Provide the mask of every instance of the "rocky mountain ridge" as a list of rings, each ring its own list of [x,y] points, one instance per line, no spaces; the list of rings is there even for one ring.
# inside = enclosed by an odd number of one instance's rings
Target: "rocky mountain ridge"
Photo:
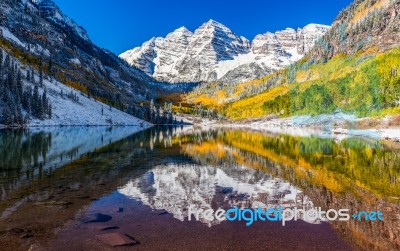
[[[132,65],[142,70],[159,81],[172,83],[195,82],[210,82],[220,80],[224,82],[241,81],[248,78],[256,78],[280,69],[298,60],[311,49],[317,39],[329,30],[329,26],[315,24],[311,24],[296,30],[289,28],[273,33],[269,32],[256,36],[253,41],[237,35],[227,27],[213,20],[208,20],[192,33],[184,26],[168,34],[165,38],[157,37],[146,42],[141,46],[123,53],[119,56]],[[245,70],[249,74],[239,74]]]

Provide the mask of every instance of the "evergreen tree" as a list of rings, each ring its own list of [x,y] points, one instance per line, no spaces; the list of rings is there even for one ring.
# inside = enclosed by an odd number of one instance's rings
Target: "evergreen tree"
[[[3,74],[3,53],[0,49],[0,85],[2,80]]]
[[[30,75],[30,82],[33,84],[35,84],[35,80],[34,71],[32,67],[31,66]]]
[[[20,70],[18,69],[17,77],[16,82],[17,94],[18,100],[22,100],[23,91],[23,87],[22,74]]]
[[[53,118],[52,117],[52,107],[50,103],[48,105],[48,109],[47,114],[49,119]]]
[[[53,70],[53,64],[52,57],[50,57],[49,60],[48,66],[48,70],[50,74],[50,76],[53,76],[54,75]]]
[[[28,69],[26,73],[26,80],[29,81],[30,81],[31,77],[30,76],[30,70]]]
[[[7,53],[3,62],[3,51],[0,49],[0,124],[12,126],[23,126],[27,123],[30,116],[31,115],[36,118],[41,119],[50,118],[52,113],[50,103],[45,89],[42,96],[40,95],[38,86],[36,84],[33,93],[32,90],[31,85],[25,86],[22,73],[17,62],[15,62]],[[26,81],[34,83],[34,75],[32,67],[31,69],[27,71],[26,77]],[[23,115],[23,110],[25,111],[26,115]],[[42,75],[41,79],[43,79],[43,72]]]
[[[41,110],[41,117],[44,118],[48,113],[48,108],[49,106],[47,96],[47,92],[45,89],[42,96],[41,107],[42,105]]]
[[[39,94],[39,89],[37,85],[35,85],[33,93],[32,102],[32,112],[35,117],[39,118],[40,102],[41,102]]]
[[[39,64],[39,83],[40,87],[43,87],[43,71],[42,66],[43,68],[42,64],[42,61],[40,61]]]

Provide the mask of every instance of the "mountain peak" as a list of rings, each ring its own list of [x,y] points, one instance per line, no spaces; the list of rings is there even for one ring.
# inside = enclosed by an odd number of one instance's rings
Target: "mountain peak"
[[[321,29],[326,30],[331,28],[331,26],[327,25],[312,23],[311,23],[307,25],[300,29],[307,30],[319,30]]]
[[[175,30],[174,32],[190,32],[185,26],[181,26],[181,27]]]
[[[210,19],[205,23],[211,25],[217,24],[221,24],[220,23],[212,19]]]
[[[227,29],[229,30],[229,28],[224,25],[223,24],[212,19],[209,20],[201,25],[201,27],[212,27],[216,28]]]
[[[58,6],[51,0],[31,0],[32,3],[36,5],[39,11],[41,16],[47,18],[45,19],[50,19],[60,25],[65,27],[66,26],[72,28],[76,33],[76,34],[82,38],[87,41],[90,41],[89,37],[86,30],[82,27],[80,26],[62,12]]]
[[[50,4],[55,5],[55,3],[51,0],[32,0],[32,2],[38,5],[41,4]]]
[[[43,0],[30,0],[34,3],[36,4],[40,4],[45,1]]]
[[[164,40],[182,40],[180,39],[186,40],[193,35],[194,34],[185,27],[183,26],[179,28],[170,33],[166,36]],[[188,42],[186,41],[186,42],[182,41],[184,43]]]
[[[181,27],[175,30],[167,35],[167,38],[171,36],[192,36],[193,33],[184,26]]]
[[[302,28],[311,27],[328,27],[328,28],[331,26],[327,25],[314,23],[310,23],[308,24]]]
[[[313,46],[316,39],[324,34],[328,30],[312,24],[309,29],[302,29],[296,30],[291,28],[281,31],[259,35],[251,42],[243,36],[237,35],[224,25],[211,19],[204,23],[192,33],[185,27],[181,27],[170,33],[162,42],[153,44],[149,47],[142,46],[129,55],[126,53],[121,55],[127,62],[141,69],[159,81],[174,83],[178,83],[210,81],[216,81],[232,70],[231,75],[236,79],[244,74],[235,74],[235,69],[242,66],[241,71],[251,68],[246,76],[252,79],[251,72],[255,72],[259,75],[266,74],[274,70],[281,69],[299,59]]]

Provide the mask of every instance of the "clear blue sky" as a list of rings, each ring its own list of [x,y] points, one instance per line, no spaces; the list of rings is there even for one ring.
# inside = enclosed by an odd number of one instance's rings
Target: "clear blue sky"
[[[213,19],[225,25],[238,35],[242,35],[251,40],[258,34],[269,31],[273,32],[288,27],[298,28],[310,23],[331,24],[339,12],[341,10],[352,2],[352,0],[331,0],[327,1],[319,0],[280,0],[276,1],[260,0],[223,1],[215,0],[187,1],[181,0],[87,0],[53,0],[62,10],[66,14],[87,30],[93,42],[102,47],[110,50],[117,54],[137,46],[155,36],[164,36],[175,29],[184,26],[193,31],[204,22]]]

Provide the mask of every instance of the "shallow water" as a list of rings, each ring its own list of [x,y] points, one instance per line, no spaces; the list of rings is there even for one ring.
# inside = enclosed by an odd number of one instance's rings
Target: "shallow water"
[[[283,250],[287,249],[316,250],[395,250],[400,248],[400,186],[400,147],[379,141],[356,138],[337,140],[313,136],[305,137],[237,130],[225,130],[221,129],[203,132],[187,128],[154,128],[137,133],[134,127],[65,127],[17,131],[0,131],[0,244],[7,249],[57,250],[86,249],[116,249],[101,241],[101,235],[109,233],[120,233],[135,241],[132,245],[118,248],[155,250],[164,249],[220,249]],[[353,219],[346,221],[311,220],[301,217],[282,226],[281,222],[258,221],[247,227],[245,221],[233,221],[199,218],[188,222],[188,209],[191,205],[193,210],[241,208],[307,208],[320,207],[324,210],[346,208],[352,213],[363,211],[382,211],[384,221],[369,221]]]

